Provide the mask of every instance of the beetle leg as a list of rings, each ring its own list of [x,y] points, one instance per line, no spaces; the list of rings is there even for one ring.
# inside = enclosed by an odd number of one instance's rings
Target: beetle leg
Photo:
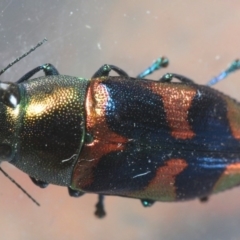
[[[0,101],[1,101],[8,106],[14,108],[19,104],[20,100],[20,96],[18,86],[17,84],[25,81],[29,79],[35,74],[40,71],[43,70],[46,76],[53,75],[58,75],[59,73],[57,69],[51,64],[45,64],[41,66],[39,66],[37,67],[27,73],[22,77],[15,83],[12,83],[0,82]]]
[[[39,187],[42,188],[46,188],[49,184],[43,181],[35,179],[34,177],[29,176],[33,183]]]
[[[129,77],[127,73],[123,70],[122,69],[117,67],[113,65],[104,64],[100,69],[96,71],[96,73],[91,77],[94,78],[95,78],[107,76],[109,75],[110,71],[114,71],[120,75],[121,76],[125,77]]]
[[[180,82],[191,84],[194,84],[194,81],[184,76],[178,74],[170,73],[166,73],[168,74],[164,74],[159,80],[161,82],[171,82],[173,79],[174,78],[178,79]]]
[[[99,194],[98,197],[98,201],[96,205],[96,209],[95,214],[98,218],[103,218],[106,214],[105,210],[104,209],[104,195]]]
[[[219,82],[225,78],[231,73],[235,72],[236,70],[240,69],[240,60],[238,59],[234,61],[233,61],[227,69],[219,74],[219,75],[211,79],[206,85],[208,86],[212,86]]]
[[[25,81],[29,79],[35,74],[40,71],[44,71],[44,72],[46,76],[55,75],[59,75],[59,72],[58,71],[52,64],[48,63],[49,64],[45,64],[37,67],[33,69],[20,78],[16,83],[20,83]]]
[[[206,196],[204,197],[199,198],[199,200],[203,203],[208,201],[209,199],[210,198]]]
[[[70,187],[68,187],[68,192],[71,197],[79,197],[85,194],[84,193],[84,192],[76,190],[74,190]]]
[[[151,207],[155,202],[155,201],[147,199],[142,199],[140,200],[143,206],[146,207]]]
[[[141,78],[140,79],[144,78],[149,75],[153,73],[155,71],[164,67],[167,67],[169,63],[169,60],[165,57],[160,57],[162,58],[159,58],[155,61],[154,61],[152,65],[138,75],[137,74],[137,78]]]

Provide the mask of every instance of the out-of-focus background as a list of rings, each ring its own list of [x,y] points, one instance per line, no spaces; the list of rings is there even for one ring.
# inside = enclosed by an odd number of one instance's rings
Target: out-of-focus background
[[[240,57],[240,1],[177,0],[173,1],[163,0],[155,0],[141,1],[134,0],[64,1],[0,0],[0,68],[4,67],[13,60],[45,37],[49,40],[46,44],[14,66],[1,76],[1,81],[15,81],[28,71],[37,66],[49,62],[55,65],[62,74],[85,77],[89,78],[104,63],[114,64],[122,68],[132,76],[135,76],[149,65],[156,58],[163,55],[168,56],[171,62],[168,68],[154,74],[152,78],[157,79],[167,71],[185,75],[203,84],[222,70],[234,59]],[[41,204],[40,208],[35,205],[7,179],[0,175],[0,239],[42,240],[47,239],[85,239],[104,239],[144,239],[186,239],[196,240],[209,239],[240,239],[240,187],[211,197],[209,203],[201,204],[198,200],[182,203],[157,203],[151,208],[143,208],[138,200],[110,197],[106,198],[107,217],[99,221],[93,214],[97,195],[87,195],[77,199],[70,198],[67,193],[67,189],[51,185],[47,189],[43,190],[33,185],[26,175],[9,164],[3,163],[2,167],[32,194]],[[214,87],[239,100],[240,72],[232,75],[226,80]]]

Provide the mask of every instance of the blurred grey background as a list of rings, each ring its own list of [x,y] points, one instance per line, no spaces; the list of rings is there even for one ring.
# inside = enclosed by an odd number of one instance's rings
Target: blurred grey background
[[[78,0],[62,1],[0,0],[0,69],[4,68],[6,65],[46,37],[48,42],[10,69],[0,77],[2,81],[15,81],[27,72],[35,67],[44,63],[52,63],[63,74],[90,78],[95,71],[104,63],[114,64],[122,68],[132,76],[135,76],[149,65],[156,58],[163,55],[168,56],[170,60],[169,68],[155,73],[152,78],[157,79],[166,72],[174,72],[185,75],[203,84],[222,70],[234,59],[240,57],[240,1],[177,0],[173,1],[161,0],[137,1],[132,0],[82,1]],[[239,223],[240,219],[240,209],[239,205],[240,189],[238,188],[211,197],[209,203],[201,204],[198,200],[182,203],[157,203],[151,208],[144,209],[138,200],[110,197],[106,197],[106,207],[107,215],[105,219],[97,220],[93,214],[97,196],[90,195],[77,199],[70,198],[67,193],[67,189],[55,186],[50,186],[45,190],[35,187],[26,175],[9,164],[3,164],[3,168],[31,193],[41,204],[40,209],[36,206],[11,183],[4,176],[0,176],[0,239],[61,239],[103,239],[125,240],[140,239],[189,239],[193,240],[212,239],[240,239]],[[214,87],[239,100],[240,73],[236,73]]]

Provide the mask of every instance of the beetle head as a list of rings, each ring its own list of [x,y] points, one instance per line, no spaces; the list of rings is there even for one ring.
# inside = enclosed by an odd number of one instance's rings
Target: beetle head
[[[10,83],[0,82],[0,162],[3,161],[11,161],[14,155],[15,150],[17,146],[16,142],[17,140],[16,134],[16,130],[18,119],[19,112],[20,92],[18,85],[14,83]]]

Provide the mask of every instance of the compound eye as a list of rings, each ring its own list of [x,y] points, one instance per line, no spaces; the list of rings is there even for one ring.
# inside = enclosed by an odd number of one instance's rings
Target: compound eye
[[[0,99],[2,103],[9,107],[14,108],[19,104],[20,100],[20,92],[19,88],[17,84],[13,83],[0,82]]]

